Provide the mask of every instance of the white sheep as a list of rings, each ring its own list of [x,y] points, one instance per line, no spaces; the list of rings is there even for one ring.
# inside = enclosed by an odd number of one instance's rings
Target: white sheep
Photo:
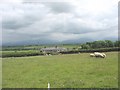
[[[98,57],[105,58],[105,57],[102,53],[96,52],[94,52],[95,57]]]
[[[105,53],[93,52],[95,53],[91,53],[90,56],[91,57],[98,57],[105,58],[106,56],[106,54]]]
[[[91,57],[95,57],[95,55],[91,53],[90,56]]]
[[[105,58],[106,56],[106,54],[104,53],[102,53]]]

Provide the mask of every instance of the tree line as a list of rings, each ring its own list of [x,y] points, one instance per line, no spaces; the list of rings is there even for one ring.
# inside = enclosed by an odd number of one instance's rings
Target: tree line
[[[114,47],[112,48],[116,47],[120,47],[120,41],[116,41],[106,40],[98,40],[100,41],[87,42],[83,44],[81,44],[81,48],[84,49],[92,49],[105,48],[110,48]]]

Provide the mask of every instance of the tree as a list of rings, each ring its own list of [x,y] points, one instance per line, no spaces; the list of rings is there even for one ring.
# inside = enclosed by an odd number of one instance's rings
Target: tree
[[[95,48],[104,48],[106,44],[105,43],[104,41],[94,41],[93,43],[92,41],[92,46],[90,47]]]
[[[81,45],[82,49],[89,49],[90,47],[90,46],[86,44],[83,44]]]
[[[106,47],[113,47],[114,45],[114,43],[113,42],[109,40],[105,40],[106,44]]]
[[[115,41],[114,46],[116,47],[120,47],[120,41]]]

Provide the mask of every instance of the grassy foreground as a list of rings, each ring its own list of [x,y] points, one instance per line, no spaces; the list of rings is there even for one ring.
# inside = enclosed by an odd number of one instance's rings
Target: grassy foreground
[[[116,52],[109,52],[105,54],[107,54],[107,58],[103,59],[104,58],[93,58],[89,56],[89,53],[73,54],[69,55],[65,55],[45,56],[38,56],[30,57],[10,58],[4,58],[2,62],[3,62],[2,69],[3,67],[2,80],[3,80],[2,85],[3,88],[47,88],[48,81],[51,85],[51,88],[108,88],[112,87],[113,88],[117,88],[118,86],[118,53]]]
[[[0,58],[0,89],[2,89],[2,58]]]

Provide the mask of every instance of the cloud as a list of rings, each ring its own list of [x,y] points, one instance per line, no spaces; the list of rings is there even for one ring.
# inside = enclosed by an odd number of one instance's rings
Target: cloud
[[[16,4],[19,6],[14,5],[10,6],[12,5],[2,5],[6,7],[5,11],[3,7],[2,11],[3,9],[3,18],[2,25],[4,30],[4,28],[11,29],[15,29],[15,30],[20,28],[27,27],[30,25],[31,25],[36,21],[40,20],[41,19],[46,15],[48,11],[44,10],[44,5],[40,4],[42,5],[35,5],[29,4],[31,5],[21,4]]]
[[[97,40],[104,39],[108,37],[111,37],[116,38],[118,35],[118,29],[117,31],[118,24],[117,19],[118,21],[117,12],[117,0],[101,0],[96,2],[96,0],[90,0],[92,1],[84,0],[74,0],[63,2],[47,2],[49,1],[43,2],[39,1],[38,3],[28,3],[29,1],[23,3],[23,0],[17,0],[16,3],[11,3],[14,1],[10,0],[11,4],[4,2],[4,3],[0,5],[0,12],[2,16],[2,21],[3,39],[3,43],[11,42],[12,43],[25,41],[32,40],[30,41],[36,40],[43,41],[47,42],[47,40],[52,40],[56,42],[61,42],[69,40],[75,40],[83,38],[86,40],[90,39],[93,40]]]
[[[14,4],[23,2],[23,0],[1,0],[1,2],[0,0],[1,4],[13,4],[14,2]]]
[[[67,2],[51,2],[53,3],[48,2],[44,2],[45,5],[50,8],[51,11],[55,13],[68,13],[73,11],[74,9],[74,7],[71,3]]]

